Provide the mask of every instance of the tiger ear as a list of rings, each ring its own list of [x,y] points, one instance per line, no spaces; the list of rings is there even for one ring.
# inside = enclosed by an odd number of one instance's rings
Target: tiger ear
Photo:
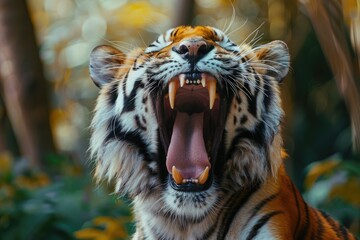
[[[276,40],[261,46],[256,49],[256,53],[257,59],[267,66],[267,72],[266,74],[271,76],[275,78],[279,82],[281,82],[287,74],[289,69],[290,62],[290,58],[288,49],[287,44],[282,41]]]
[[[94,48],[91,53],[90,56],[89,66],[90,76],[94,83],[97,87],[102,88],[105,84],[110,82],[115,79],[118,69],[124,62],[126,57],[124,53],[123,53],[117,49],[110,46],[105,45],[101,45]]]

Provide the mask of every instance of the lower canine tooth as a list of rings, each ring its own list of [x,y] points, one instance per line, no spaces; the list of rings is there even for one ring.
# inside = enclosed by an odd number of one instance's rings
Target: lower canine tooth
[[[208,167],[207,166],[203,172],[202,172],[198,178],[198,183],[202,185],[203,184],[207,181],[209,174],[209,172],[210,168]]]
[[[183,183],[183,179],[184,180],[181,174],[176,168],[174,165],[172,168],[172,176],[176,184],[180,184]]]

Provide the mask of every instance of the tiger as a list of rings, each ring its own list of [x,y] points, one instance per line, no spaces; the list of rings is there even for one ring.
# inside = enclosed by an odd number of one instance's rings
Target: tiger
[[[281,135],[281,125],[284,113],[281,106],[280,85],[289,71],[290,59],[287,45],[279,40],[256,46],[244,43],[236,44],[221,30],[208,26],[180,26],[168,30],[145,48],[137,48],[126,54],[112,46],[101,45],[93,49],[90,55],[89,66],[90,77],[100,90],[91,122],[90,152],[94,167],[94,177],[99,181],[114,182],[114,192],[120,196],[126,195],[131,199],[136,229],[131,239],[193,240],[208,239],[356,239],[351,233],[328,215],[309,206],[303,199],[286,172],[284,162],[286,156]]]

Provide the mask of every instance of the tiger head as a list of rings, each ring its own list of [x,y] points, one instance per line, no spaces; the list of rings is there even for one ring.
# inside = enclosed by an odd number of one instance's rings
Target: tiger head
[[[91,126],[92,130],[90,148],[96,166],[95,175],[98,180],[115,180],[116,192],[128,195],[149,208],[156,206],[156,210],[168,214],[194,218],[199,218],[215,207],[220,195],[229,191],[240,191],[243,187],[265,181],[271,176],[275,176],[281,162],[281,147],[280,124],[283,113],[278,88],[289,69],[289,56],[287,46],[282,41],[274,41],[268,44],[252,47],[245,44],[238,45],[233,42],[221,31],[212,27],[202,27],[181,26],[167,31],[145,49],[136,49],[126,55],[120,51],[110,46],[100,46],[94,49],[90,57],[90,76],[100,90]],[[152,203],[145,204],[150,198]]]

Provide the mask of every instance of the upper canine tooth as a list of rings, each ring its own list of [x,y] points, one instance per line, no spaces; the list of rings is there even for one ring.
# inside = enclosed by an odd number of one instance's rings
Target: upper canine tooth
[[[181,173],[177,170],[175,166],[173,166],[172,169],[172,176],[176,184],[180,184],[183,183],[184,178],[182,177]]]
[[[176,80],[171,80],[168,87],[168,92],[170,105],[171,109],[174,109],[175,99],[177,90],[179,87],[179,82]]]
[[[213,78],[207,80],[208,84],[207,82],[207,86],[209,93],[209,108],[212,109],[214,105],[216,97],[216,80]]]
[[[202,185],[203,184],[207,181],[209,174],[210,167],[209,169],[208,165],[200,175],[198,178],[198,183]]]
[[[180,86],[183,87],[185,83],[185,74],[180,74],[179,76]]]

